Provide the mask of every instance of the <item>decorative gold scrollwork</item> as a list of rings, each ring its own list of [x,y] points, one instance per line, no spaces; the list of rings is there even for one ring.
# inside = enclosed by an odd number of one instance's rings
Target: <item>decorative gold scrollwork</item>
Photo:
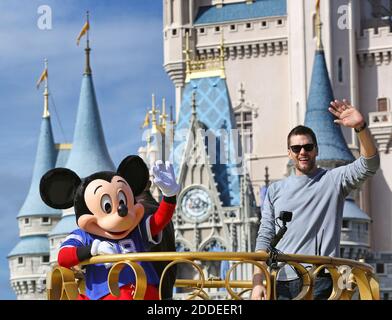
[[[118,296],[120,295],[119,282],[119,275],[124,267],[129,266],[133,270],[135,277],[136,281],[134,294],[133,296],[133,300],[143,300],[144,298],[147,287],[147,278],[143,268],[139,264],[135,262],[129,261],[121,261],[114,264],[111,268],[108,275],[108,284],[111,295]]]
[[[53,300],[77,300],[78,296],[78,288],[77,284],[75,280],[74,272],[72,270],[62,267],[58,266],[53,269],[50,275],[49,273],[47,286],[48,290],[48,299]]]
[[[266,280],[266,287],[267,295],[266,299],[270,301],[271,293],[271,280],[267,268],[259,262],[255,261],[247,260],[243,261],[241,261],[234,264],[233,265],[229,270],[226,275],[225,282],[225,287],[228,292],[233,299],[236,300],[242,300],[241,296],[240,295],[242,294],[238,294],[231,288],[230,281],[230,277],[232,272],[239,266],[243,264],[251,264],[259,268],[263,273]]]
[[[163,271],[161,277],[159,287],[159,297],[160,301],[162,299],[162,295],[161,295],[163,280],[166,273],[168,269],[172,267],[173,265],[181,263],[191,264],[198,272],[200,277],[198,282],[197,283],[197,288],[187,299],[187,300],[191,300],[198,296],[200,297],[204,297],[204,299],[206,294],[208,300],[208,296],[203,289],[205,282],[205,277],[203,272],[200,266],[198,265],[193,261],[185,259],[178,259],[180,260],[175,260],[168,264]],[[202,294],[204,293],[205,295]]]
[[[367,276],[367,272],[358,268],[353,268],[352,270],[353,276],[354,274],[355,281],[358,286],[360,298],[362,300],[379,300],[379,289],[378,284],[373,276],[369,277]]]
[[[311,276],[306,268],[302,265],[298,263],[294,262],[288,262],[289,265],[291,265],[302,279],[302,288],[300,292],[293,300],[310,300],[311,298],[312,286],[312,281]]]
[[[331,276],[333,285],[332,291],[330,296],[327,300],[339,300],[343,292],[343,288],[341,288],[340,282],[341,276],[340,272],[337,270],[335,266],[328,264],[322,264],[324,265],[317,266],[313,268],[310,272],[311,272],[311,277],[313,286],[313,288],[318,274],[324,269],[328,270]]]
[[[149,253],[131,253],[122,255],[104,256],[97,256],[83,262],[78,266],[101,263],[114,263],[108,274],[108,283],[110,292],[117,297],[120,293],[119,286],[119,274],[124,267],[130,267],[133,271],[136,279],[134,296],[134,300],[143,299],[147,288],[147,277],[139,262],[171,261],[162,272],[159,285],[159,296],[161,300],[161,293],[167,271],[173,266],[181,263],[190,264],[199,275],[198,279],[190,278],[176,280],[175,286],[193,289],[186,299],[210,299],[210,289],[225,288],[230,299],[238,300],[246,299],[245,294],[252,290],[252,281],[248,279],[240,279],[230,280],[236,272],[239,266],[247,265],[248,270],[253,269],[248,264],[258,267],[263,274],[267,293],[266,299],[276,299],[276,286],[279,269],[268,270],[261,262],[269,259],[268,254],[235,252],[171,252]],[[315,280],[323,269],[329,270],[334,287],[328,300],[351,300],[355,292],[358,291],[360,300],[380,300],[380,290],[378,281],[371,266],[354,260],[326,257],[298,255],[286,255],[282,254],[277,257],[278,262],[283,262],[295,268],[302,280],[302,290],[293,300],[313,300],[313,291]],[[83,276],[80,272],[57,266],[47,276],[47,293],[48,299],[57,300],[77,299],[79,293],[83,293]],[[226,260],[234,262],[223,280],[219,278],[211,278],[207,280],[201,265],[195,262],[214,261],[224,261]],[[309,264],[314,266],[309,271],[301,264]]]

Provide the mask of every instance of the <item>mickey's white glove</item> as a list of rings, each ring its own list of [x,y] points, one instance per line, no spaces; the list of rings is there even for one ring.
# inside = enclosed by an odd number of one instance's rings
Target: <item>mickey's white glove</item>
[[[154,177],[153,181],[158,187],[161,191],[164,196],[169,197],[175,196],[179,192],[180,186],[176,182],[173,165],[167,160],[165,165],[162,160],[157,160],[155,164],[152,169]]]
[[[117,254],[118,253],[114,245],[109,242],[103,241],[101,241],[97,239],[95,239],[92,244],[91,253],[92,256],[101,255],[113,254]]]
[[[118,253],[114,245],[109,242],[105,241],[101,241],[97,239],[95,239],[92,244],[91,251],[90,251],[92,256],[101,255],[107,255],[116,254]],[[107,269],[111,267],[113,263],[106,263],[104,264]]]

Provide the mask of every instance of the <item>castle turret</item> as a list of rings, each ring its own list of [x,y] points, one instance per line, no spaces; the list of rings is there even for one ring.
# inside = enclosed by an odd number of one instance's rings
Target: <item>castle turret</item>
[[[49,112],[48,105],[48,99],[49,95],[48,86],[48,75],[47,66],[45,62],[45,69],[38,84],[45,80],[44,101],[44,111],[42,119],[39,138],[32,179],[29,191],[25,201],[22,206],[17,217],[18,221],[20,240],[8,255],[11,276],[10,277],[11,285],[15,292],[18,299],[43,299],[45,296],[45,288],[46,274],[49,269],[49,247],[47,235],[56,223],[60,220],[61,216],[60,210],[53,209],[47,206],[41,199],[39,192],[39,185],[41,177],[49,170],[55,167],[57,152],[54,142]]]
[[[90,63],[90,51],[88,35],[88,27],[87,29],[87,39],[85,51],[86,60],[85,69],[82,80],[76,123],[74,133],[72,149],[65,167],[74,171],[81,177],[85,177],[97,171],[115,171],[115,167],[110,157],[106,144],[103,131],[94,88]],[[63,211],[62,219],[49,234],[50,248],[50,259],[53,264],[56,260],[59,246],[64,237],[77,228],[73,208]]]
[[[322,22],[321,24],[320,13],[318,10],[317,15],[317,47],[315,55],[306,113],[305,118],[305,125],[311,128],[316,133],[319,154],[317,158],[317,165],[324,168],[331,169],[339,166],[348,164],[355,160],[344,139],[340,125],[334,123],[334,117],[328,110],[330,102],[334,100],[334,96],[326,64],[321,34]],[[343,216],[341,244],[341,254],[347,257],[354,259],[364,258],[370,246],[370,240],[368,234],[370,219],[355,203],[353,199],[358,199],[358,192],[356,189],[345,202],[343,210]],[[351,227],[353,226],[360,232],[352,232]]]

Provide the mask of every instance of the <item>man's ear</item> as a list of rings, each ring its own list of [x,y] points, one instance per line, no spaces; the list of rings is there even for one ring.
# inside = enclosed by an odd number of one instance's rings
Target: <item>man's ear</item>
[[[117,170],[117,174],[124,178],[130,186],[135,197],[144,191],[146,187],[149,180],[149,171],[143,159],[136,155],[131,155],[122,160]]]
[[[291,151],[289,148],[287,152],[288,152],[288,155],[289,159],[293,160],[292,153],[291,155]]]
[[[43,201],[49,206],[53,208],[60,209],[67,209],[72,207],[74,203],[74,197],[77,189],[81,182],[81,180],[77,174],[73,171],[65,168],[56,168],[49,171],[41,178],[40,185],[40,194]]]

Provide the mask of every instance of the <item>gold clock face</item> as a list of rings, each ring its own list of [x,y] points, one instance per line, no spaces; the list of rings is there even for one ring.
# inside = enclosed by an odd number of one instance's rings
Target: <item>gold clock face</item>
[[[209,214],[211,210],[212,206],[212,201],[210,196],[208,192],[201,188],[196,187],[188,190],[183,196],[181,202],[181,210],[185,216],[191,219],[200,221],[206,218]]]

